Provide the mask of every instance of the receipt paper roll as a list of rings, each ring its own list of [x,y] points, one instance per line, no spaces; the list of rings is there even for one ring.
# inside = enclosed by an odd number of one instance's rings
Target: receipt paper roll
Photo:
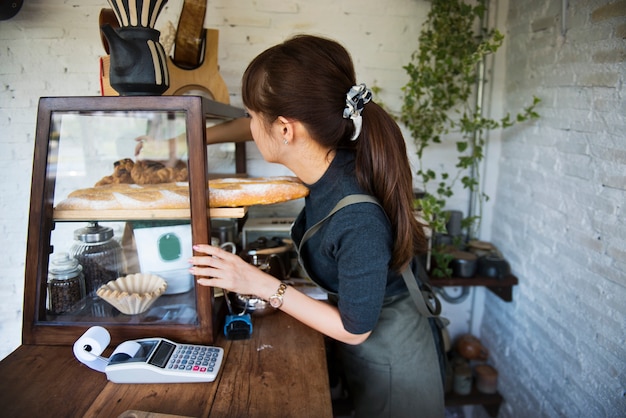
[[[86,331],[74,344],[73,349],[74,355],[80,362],[97,371],[104,372],[106,367],[111,359],[100,356],[104,351],[110,342],[110,334],[105,328],[98,326],[93,326]],[[134,357],[142,348],[141,344],[135,341],[127,341],[120,344],[112,353],[111,358],[115,357],[119,360],[126,360]]]
[[[80,362],[97,371],[104,372],[105,368],[109,361],[108,359],[100,356],[104,351],[110,342],[110,334],[106,329],[100,326],[93,326],[86,331],[73,345],[73,351],[75,356]]]

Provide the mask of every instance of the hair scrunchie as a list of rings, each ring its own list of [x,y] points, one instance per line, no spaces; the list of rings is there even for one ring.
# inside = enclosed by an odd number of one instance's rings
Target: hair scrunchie
[[[350,139],[351,141],[355,141],[361,133],[362,125],[362,118],[361,113],[365,104],[369,102],[372,98],[372,91],[363,83],[351,87],[346,96],[346,106],[343,112],[343,118],[348,119],[352,119],[355,128],[354,133]]]

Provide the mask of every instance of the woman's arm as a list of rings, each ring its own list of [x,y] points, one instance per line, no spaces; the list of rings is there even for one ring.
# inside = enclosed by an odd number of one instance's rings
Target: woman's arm
[[[237,118],[212,126],[206,128],[206,144],[212,144],[234,142],[244,142],[253,140],[250,128],[250,118]],[[168,139],[169,143],[169,151],[168,166],[173,167],[176,163],[179,157],[176,153],[177,141],[187,141],[186,133],[182,133],[176,137]],[[154,140],[150,135],[143,135],[134,139],[137,143],[134,153],[136,158],[143,152],[145,153],[146,144]],[[165,159],[164,155],[161,159]]]
[[[240,142],[251,141],[253,138],[250,129],[250,119],[246,117],[231,120],[206,128],[206,138],[207,144],[223,143],[230,142]]]
[[[195,245],[194,251],[207,254],[207,256],[194,256],[189,262],[194,266],[190,270],[195,276],[199,276],[198,281],[200,285],[220,287],[236,293],[247,294],[253,294],[266,300],[276,292],[281,282],[277,279],[246,262],[236,255],[213,246],[205,245]],[[280,309],[306,325],[336,340],[353,345],[360,344],[368,338],[370,332],[362,334],[353,334],[345,330],[337,308],[325,302],[311,298],[293,287],[288,287],[283,297],[283,304]]]
[[[337,307],[323,301],[316,300],[299,291],[293,287],[288,287],[284,295],[282,310],[306,325],[336,340],[347,344],[356,345],[365,341],[369,336],[371,332],[360,334],[353,334],[345,330]],[[275,289],[269,295],[276,293],[279,283],[276,283]]]

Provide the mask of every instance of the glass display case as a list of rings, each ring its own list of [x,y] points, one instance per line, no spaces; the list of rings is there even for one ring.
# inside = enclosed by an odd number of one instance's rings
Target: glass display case
[[[114,342],[135,338],[158,336],[184,342],[210,344],[214,341],[220,316],[212,288],[197,286],[188,270],[193,244],[210,242],[210,217],[237,218],[245,216],[245,208],[209,208],[210,197],[208,187],[209,173],[245,173],[245,144],[226,143],[206,145],[206,127],[246,115],[242,109],[194,96],[138,97],[65,97],[40,99],[37,120],[26,259],[23,344],[71,344],[91,325],[101,325],[108,329]],[[131,275],[143,280],[142,274],[158,275],[168,284],[163,294],[149,296],[149,307],[139,304],[128,314],[101,297],[98,290],[111,281]]]

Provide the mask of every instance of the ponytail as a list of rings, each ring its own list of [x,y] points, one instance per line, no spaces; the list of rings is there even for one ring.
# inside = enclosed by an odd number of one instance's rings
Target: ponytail
[[[391,264],[392,269],[399,271],[405,268],[414,256],[418,253],[427,251],[427,240],[422,226],[416,219],[413,212],[413,198],[412,171],[407,157],[406,146],[403,136],[397,124],[386,111],[374,102],[370,102],[364,108],[362,113],[363,117],[361,134],[356,141],[356,171],[357,179],[360,185],[379,200],[391,222],[395,239]]]

